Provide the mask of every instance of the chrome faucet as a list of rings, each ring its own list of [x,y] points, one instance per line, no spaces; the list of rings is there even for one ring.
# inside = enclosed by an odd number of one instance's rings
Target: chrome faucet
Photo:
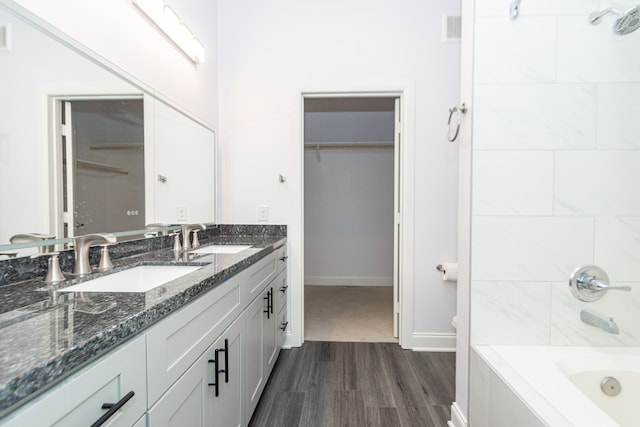
[[[581,320],[585,323],[599,328],[606,332],[613,334],[619,334],[619,329],[617,324],[612,317],[607,317],[600,314],[594,311],[586,309],[582,309],[580,315]]]
[[[76,275],[84,275],[90,273],[91,269],[89,261],[89,250],[91,246],[98,244],[104,245],[116,243],[117,239],[113,234],[107,233],[96,233],[94,234],[90,234],[79,236],[73,238],[74,246],[74,258],[75,260],[73,274]]]
[[[197,230],[205,230],[206,226],[203,224],[183,224],[182,227],[182,239],[183,237],[182,250],[185,252],[191,249],[192,245],[190,239],[190,235],[192,231]]]

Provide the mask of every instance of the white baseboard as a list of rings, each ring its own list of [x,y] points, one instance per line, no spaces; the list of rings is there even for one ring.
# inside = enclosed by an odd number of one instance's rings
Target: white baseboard
[[[451,421],[447,422],[449,427],[467,427],[467,423],[466,418],[462,413],[456,402],[453,402],[451,409]]]
[[[321,286],[393,286],[393,277],[342,277],[320,276],[306,276],[304,279],[304,285]]]
[[[456,333],[414,333],[412,336],[412,345],[408,346],[415,351],[446,352],[456,352]]]

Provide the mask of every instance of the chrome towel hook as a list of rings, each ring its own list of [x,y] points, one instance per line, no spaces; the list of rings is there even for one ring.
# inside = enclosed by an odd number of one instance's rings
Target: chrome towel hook
[[[510,5],[510,19],[514,20],[518,17],[519,13],[520,6],[521,0],[513,0]]]
[[[463,103],[459,106],[449,107],[449,115],[447,127],[447,135],[449,142],[453,142],[457,139],[460,129],[461,122],[462,120],[462,116],[467,113],[467,108],[465,103]],[[451,133],[451,121],[455,113],[457,118],[456,121],[456,127],[455,131],[453,135]]]

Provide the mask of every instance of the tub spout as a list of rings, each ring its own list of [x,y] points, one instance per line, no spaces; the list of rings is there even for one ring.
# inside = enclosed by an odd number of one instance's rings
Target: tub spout
[[[600,314],[591,310],[583,309],[580,314],[581,321],[585,323],[599,328],[606,332],[613,334],[619,334],[619,329],[617,324],[612,317],[607,317]]]

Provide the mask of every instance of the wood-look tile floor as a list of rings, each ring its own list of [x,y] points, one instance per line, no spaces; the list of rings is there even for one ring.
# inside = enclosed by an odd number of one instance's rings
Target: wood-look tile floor
[[[396,343],[308,342],[301,347],[282,351],[269,381],[251,420],[250,427],[302,426],[307,427],[367,426],[386,427],[404,426],[429,427],[444,427],[450,419],[450,406],[454,399],[455,367],[455,353],[433,353],[404,350]]]

